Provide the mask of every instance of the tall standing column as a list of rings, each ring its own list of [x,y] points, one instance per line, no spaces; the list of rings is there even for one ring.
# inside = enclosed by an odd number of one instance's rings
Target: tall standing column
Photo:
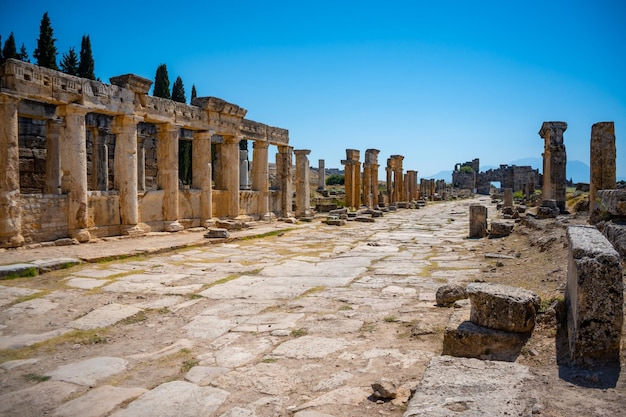
[[[269,146],[268,142],[258,141],[254,141],[253,144],[252,177],[252,189],[259,192],[259,213],[262,217],[269,216],[269,195],[268,191],[269,187],[268,156],[268,150]]]
[[[361,202],[361,185],[360,162],[359,163],[360,155],[360,151],[353,149],[346,149],[346,160],[340,162],[345,165],[344,185],[345,191],[345,201],[346,207],[358,207]]]
[[[363,166],[363,187],[362,200],[362,204],[368,207],[372,207],[372,203],[373,197],[372,199],[371,174],[371,168],[369,164],[366,159],[366,161]]]
[[[368,203],[365,204],[370,207],[374,207],[378,205],[378,171],[379,167],[378,162],[378,153],[381,152],[377,149],[367,149],[365,155],[363,182],[363,190],[364,196],[368,196]]]
[[[225,188],[228,194],[228,217],[234,219],[239,216],[239,200],[240,178],[240,152],[239,143],[241,138],[237,136],[225,136],[222,146],[222,169]]]
[[[112,133],[116,134],[115,141],[114,168],[115,176],[115,187],[119,193],[119,204],[121,223],[121,230],[122,234],[133,235],[144,234],[138,225],[139,221],[138,198],[137,137],[137,124],[143,119],[139,117],[131,115],[119,115],[114,118],[112,125]]]
[[[544,148],[543,161],[544,172],[543,173],[543,185],[542,196],[543,200],[552,199],[556,200],[557,205],[561,211],[565,211],[566,171],[566,165],[567,159],[563,136],[564,131],[567,129],[567,123],[563,122],[544,122],[538,134],[545,140]]]
[[[590,151],[590,181],[589,212],[592,213],[594,209],[596,196],[598,190],[613,189],[617,188],[616,175],[616,140],[613,122],[601,122],[593,124],[591,132]]]
[[[317,190],[320,191],[324,191],[325,189],[325,160],[323,159],[319,159],[318,162],[318,185]]]
[[[353,165],[352,161],[348,160],[342,160],[341,162],[344,167],[344,186],[345,202],[345,206],[349,208],[354,206],[352,199],[353,195],[353,186],[354,188],[353,179]]]
[[[48,120],[46,126],[46,184],[44,192],[47,194],[60,194],[61,190],[61,156],[59,147],[62,125],[62,119],[58,118],[53,118],[55,119]]]
[[[281,209],[283,217],[289,217],[293,216],[292,201],[292,160],[293,146],[278,146],[279,153],[278,153],[276,162],[277,168],[277,176],[281,189]]]
[[[206,226],[207,222],[212,218],[212,192],[211,139],[212,135],[210,131],[198,131],[194,133],[192,155],[192,187],[201,190],[200,199],[200,212],[201,224]]]
[[[311,150],[294,150],[296,157],[296,217],[306,217],[310,216],[310,182],[309,161],[307,156],[310,154]]]
[[[387,204],[390,205],[395,202],[394,195],[393,184],[392,180],[393,174],[392,162],[391,158],[387,158],[386,177],[387,199]]]
[[[70,237],[77,239],[81,243],[89,241],[91,237],[88,228],[88,192],[87,169],[86,136],[86,125],[85,116],[89,110],[82,106],[71,104],[57,107],[57,114],[64,119],[60,144],[61,162],[61,169],[63,173],[62,183],[68,193],[68,223]]]
[[[6,95],[0,95],[0,133],[0,247],[16,247],[24,245],[24,239],[22,235],[22,225],[20,197],[19,165],[18,118],[18,109],[19,99]]]
[[[157,125],[157,164],[158,168],[157,183],[159,188],[163,190],[163,199],[162,203],[163,211],[163,226],[165,231],[172,232],[183,230],[184,228],[178,221],[179,211],[178,207],[179,193],[178,158],[178,145],[180,129],[175,125],[167,123]]]

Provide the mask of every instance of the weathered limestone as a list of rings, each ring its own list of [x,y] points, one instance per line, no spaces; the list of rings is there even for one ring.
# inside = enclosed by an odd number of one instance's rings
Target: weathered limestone
[[[88,230],[88,194],[86,148],[86,132],[85,119],[88,109],[83,106],[73,104],[57,107],[57,114],[64,119],[62,130],[62,134],[65,139],[60,146],[62,178],[62,190],[68,194],[68,217],[69,235],[82,243],[90,240],[91,236]]]
[[[277,181],[281,190],[280,205],[280,210],[283,218],[291,217],[293,216],[292,189],[292,159],[293,147],[287,146],[278,146],[279,151],[276,157]]]
[[[405,201],[404,189],[403,170],[402,163],[405,156],[399,155],[391,155],[387,162],[387,189],[389,204],[394,206],[396,202]]]
[[[182,230],[183,226],[178,222],[179,218],[178,213],[179,208],[178,204],[179,194],[178,163],[178,148],[179,128],[173,124],[166,123],[158,125],[157,131],[158,138],[157,147],[158,174],[157,181],[159,188],[163,190],[163,215],[164,231],[173,232]]]
[[[224,186],[227,193],[227,212],[229,218],[235,218],[239,216],[239,200],[240,178],[240,155],[239,144],[242,137],[234,136],[223,136],[222,153],[222,173],[224,177]]]
[[[418,171],[412,170],[407,170],[406,177],[407,195],[407,200],[412,201],[419,199],[419,193],[417,179]]]
[[[581,226],[570,226],[567,230],[569,246],[569,258],[565,298],[567,310],[569,343],[571,359],[580,364],[604,361],[619,361],[621,335],[623,322],[623,293],[622,270],[619,255],[604,236],[595,227]]]
[[[264,217],[269,216],[269,196],[268,192],[269,188],[268,163],[268,153],[269,145],[267,142],[259,141],[254,141],[253,146],[252,178],[252,189],[260,193],[259,202],[259,214]]]
[[[487,207],[480,205],[476,204],[472,204],[470,207],[469,220],[470,224],[469,229],[469,238],[484,238],[487,234]]]
[[[518,288],[495,284],[483,283],[472,283],[467,286],[467,293],[472,305],[471,314],[471,322],[477,325],[497,330],[512,332],[528,332],[532,330],[535,324],[536,310],[539,306],[540,302],[538,295],[530,291]]]
[[[212,212],[212,188],[211,141],[211,131],[199,131],[194,133],[192,159],[192,187],[200,190],[200,221],[202,226],[206,226],[208,221],[213,217]]]
[[[500,220],[492,220],[489,235],[490,238],[498,238],[505,237],[510,235],[514,227],[514,223],[512,221]]]
[[[613,122],[601,122],[593,124],[591,131],[590,152],[590,178],[589,211],[593,212],[596,201],[597,190],[602,190],[615,189],[617,185],[616,180],[616,140]]]
[[[556,199],[557,205],[563,213],[565,209],[566,173],[566,151],[563,138],[563,134],[567,127],[567,123],[563,122],[544,122],[538,134],[544,139],[543,168],[543,184],[542,195],[543,199]]]
[[[504,188],[504,193],[503,206],[506,207],[512,207],[513,205],[513,192],[512,188]]]
[[[378,171],[379,167],[378,160],[378,155],[380,151],[377,149],[366,149],[363,173],[363,193],[362,195],[363,199],[362,204],[371,208],[378,206]]]
[[[13,247],[23,245],[24,241],[21,228],[21,216],[19,176],[19,155],[18,132],[18,98],[6,95],[0,95],[0,213],[0,247]]]
[[[317,190],[320,191],[324,191],[326,183],[325,184],[326,179],[325,172],[325,160],[319,158],[318,163],[318,185]]]
[[[311,150],[294,150],[294,154],[296,155],[296,217],[308,217],[311,215],[310,204],[310,182],[309,161],[307,156],[310,154]]]
[[[443,286],[439,287],[436,293],[436,301],[437,305],[443,306],[451,304],[459,300],[466,299],[467,295],[466,289],[462,286],[453,284],[448,284]]]
[[[355,208],[360,206],[361,202],[361,176],[360,167],[361,165],[359,160],[361,151],[353,149],[346,149],[346,160],[342,160],[341,163],[345,166],[344,170],[345,174],[344,176],[345,200],[346,207]]]

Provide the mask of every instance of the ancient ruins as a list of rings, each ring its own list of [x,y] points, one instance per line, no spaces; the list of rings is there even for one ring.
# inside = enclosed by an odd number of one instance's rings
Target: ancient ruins
[[[151,231],[176,231],[195,226],[206,226],[214,218],[263,218],[268,216],[293,217],[292,149],[287,130],[245,119],[246,109],[214,97],[198,97],[189,105],[147,95],[151,81],[132,74],[113,77],[110,84],[78,78],[10,58],[0,69],[0,159],[2,163],[2,181],[0,185],[0,247],[16,247],[28,243],[71,237],[83,243],[94,237],[118,235],[139,235]],[[276,148],[277,179],[270,185],[267,166],[270,146]],[[307,169],[298,169],[295,192],[308,195]],[[297,198],[298,215],[307,216],[307,196]],[[297,164],[302,167],[308,166],[307,151],[296,151]],[[250,182],[248,178],[248,140],[254,143]],[[180,166],[179,155],[182,149],[191,154],[190,166]]]

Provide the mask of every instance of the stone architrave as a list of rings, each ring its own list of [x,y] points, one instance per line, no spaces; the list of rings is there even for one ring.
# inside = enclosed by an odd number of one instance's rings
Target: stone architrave
[[[157,160],[158,170],[157,181],[159,188],[163,190],[163,226],[165,231],[172,232],[183,230],[184,227],[178,222],[179,210],[178,202],[179,196],[178,155],[178,145],[180,129],[176,125],[167,123],[157,125]]]
[[[580,364],[598,361],[619,361],[621,335],[622,331],[624,298],[623,293],[622,268],[619,255],[608,240],[595,227],[585,226],[570,226],[567,230],[569,246],[569,257],[565,298],[568,320],[568,334],[571,359]]]
[[[296,217],[307,217],[311,215],[310,206],[310,182],[309,161],[307,156],[310,154],[311,150],[293,150],[296,157]]]
[[[192,144],[192,187],[201,190],[200,199],[200,213],[201,225],[206,226],[207,222],[212,218],[212,186],[211,143],[212,131],[198,131],[194,133]]]
[[[590,183],[589,206],[589,212],[592,213],[595,205],[598,190],[605,190],[617,188],[616,177],[616,140],[613,122],[601,122],[593,124],[591,131],[590,152]]]
[[[482,238],[486,236],[487,232],[487,207],[478,204],[474,204],[470,206],[469,217],[469,238]]]
[[[543,182],[542,197],[544,200],[549,199],[553,199],[557,201],[557,205],[562,212],[565,211],[566,173],[566,165],[567,159],[563,136],[564,131],[567,129],[567,123],[556,121],[551,122],[544,122],[538,134],[544,139],[543,168]]]
[[[120,116],[116,116],[112,125],[112,131],[116,135],[115,146],[114,168],[116,188],[119,193],[119,200],[121,224],[122,233],[130,235],[142,234],[143,232],[138,226],[139,221],[138,200],[137,138],[137,123],[143,119],[135,116],[124,115]]]
[[[318,186],[317,190],[322,191],[326,190],[325,189],[325,160],[323,159],[319,159],[318,162]]]
[[[85,119],[88,109],[79,105],[70,104],[57,107],[57,114],[64,119],[60,146],[61,160],[61,169],[63,173],[62,181],[63,191],[68,193],[68,217],[69,235],[82,243],[90,241],[91,236],[89,232],[87,168],[86,135],[86,123]]]
[[[22,234],[22,217],[20,201],[19,158],[18,125],[18,109],[19,99],[6,95],[0,95],[0,214],[0,247],[16,247],[24,245],[24,238]]]

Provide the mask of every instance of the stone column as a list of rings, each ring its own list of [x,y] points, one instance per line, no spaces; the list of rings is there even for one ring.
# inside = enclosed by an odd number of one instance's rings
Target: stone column
[[[374,207],[378,206],[379,199],[378,192],[378,171],[379,167],[378,160],[378,155],[380,151],[377,149],[367,149],[365,154],[364,175],[364,184],[363,191],[364,195],[370,195],[369,207]],[[368,171],[369,188],[366,188],[365,181],[365,172]]]
[[[195,131],[192,143],[192,187],[201,190],[200,199],[200,213],[201,225],[206,226],[208,221],[212,218],[212,190],[211,139],[212,133],[209,131]]]
[[[353,179],[353,166],[352,161],[348,160],[342,160],[341,163],[344,167],[344,179],[345,201],[345,206],[349,208],[354,206],[352,199],[353,195],[353,186],[354,188]]]
[[[252,189],[259,192],[259,212],[262,217],[268,216],[269,220],[269,194],[268,190],[269,186],[268,157],[268,153],[269,143],[261,141],[253,141],[253,148],[252,173]]]
[[[46,131],[46,184],[44,192],[47,194],[61,194],[61,156],[59,147],[62,125],[62,119],[58,118],[47,120]]]
[[[115,141],[114,170],[115,174],[115,187],[119,193],[119,200],[121,224],[121,230],[122,234],[133,235],[144,234],[140,227],[139,229],[138,188],[137,149],[137,124],[143,119],[139,117],[131,115],[119,115],[114,118],[112,125],[112,133],[116,134]]]
[[[393,173],[392,162],[391,158],[387,158],[386,177],[387,199],[387,205],[392,205],[392,203],[395,203],[394,194],[393,181],[392,183]]]
[[[234,219],[239,216],[239,201],[240,179],[240,152],[239,143],[241,138],[237,136],[229,136],[223,135],[222,154],[222,158],[221,163],[225,189],[228,193],[227,201],[228,209],[228,217]]]
[[[593,124],[591,132],[590,151],[590,179],[589,212],[592,213],[594,209],[597,192],[598,190],[613,189],[617,188],[616,175],[616,140],[613,122],[601,122]]]
[[[342,160],[341,163],[345,165],[345,178],[344,185],[345,191],[346,207],[359,207],[361,200],[361,185],[360,162],[359,163],[360,155],[360,151],[353,149],[346,149],[346,160]]]
[[[85,119],[88,109],[79,105],[70,104],[57,107],[57,114],[64,119],[59,147],[61,156],[61,169],[63,173],[62,186],[68,194],[68,223],[70,237],[77,239],[81,243],[89,241],[91,237],[89,232],[88,209],[87,157],[86,148],[86,123]]]
[[[277,174],[277,181],[280,186],[281,192],[281,197],[280,206],[283,217],[293,217],[292,200],[292,157],[293,147],[283,145],[278,147],[279,151],[276,158]]]
[[[317,190],[322,191],[326,190],[325,189],[325,160],[319,158],[318,163],[318,186]]]
[[[3,94],[0,97],[0,140],[0,247],[16,247],[24,245],[24,239],[22,235],[22,228],[19,168],[19,144],[18,109],[19,99]]]
[[[513,192],[512,188],[504,188],[504,198],[503,205],[506,207],[512,207],[513,205]]]
[[[418,197],[417,182],[417,171],[412,170],[408,170],[407,172],[408,192],[408,199],[411,201],[416,200]]]
[[[544,122],[538,134],[544,139],[543,168],[544,166],[542,197],[545,200],[552,199],[556,200],[558,208],[563,212],[565,208],[566,174],[566,152],[563,137],[563,133],[567,128],[567,123],[563,122]]]
[[[145,185],[145,176],[146,156],[145,141],[145,137],[138,136],[137,139],[137,189],[139,192],[143,192],[146,190]]]
[[[310,175],[308,155],[310,154],[311,150],[294,150],[296,157],[296,217],[307,217],[311,215],[310,206]]]
[[[394,192],[395,194],[394,201],[405,201],[403,179],[403,171],[402,162],[404,157],[400,155],[392,155],[394,172]]]
[[[480,205],[474,204],[470,205],[469,220],[470,225],[469,228],[469,238],[482,238],[486,236],[487,232],[487,207]]]
[[[367,162],[364,162],[363,173],[363,182],[362,203],[363,205],[371,208],[373,205],[371,177],[371,168]]]
[[[178,158],[178,145],[180,130],[178,126],[168,123],[157,125],[157,164],[158,168],[157,181],[159,189],[163,190],[163,226],[165,231],[172,232],[183,230],[185,228],[178,222],[179,210],[178,205],[179,195]]]
[[[239,185],[240,189],[246,190],[250,188],[249,181],[248,171],[249,167],[248,156],[248,151],[239,149],[239,162],[240,166],[239,173]]]

